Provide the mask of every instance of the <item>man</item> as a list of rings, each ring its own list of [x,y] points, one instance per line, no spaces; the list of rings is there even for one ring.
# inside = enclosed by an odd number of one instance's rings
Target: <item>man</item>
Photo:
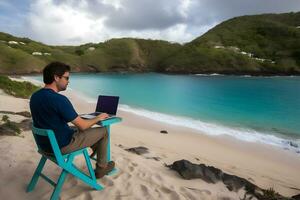
[[[100,178],[109,173],[113,169],[115,164],[113,161],[107,162],[107,154],[108,134],[105,127],[90,128],[98,122],[108,117],[106,113],[101,114],[92,119],[83,119],[77,114],[68,98],[58,92],[66,90],[69,82],[70,73],[70,66],[59,62],[52,62],[43,69],[43,80],[45,84],[44,88],[40,89],[31,96],[30,103],[30,108],[34,126],[38,128],[51,129],[54,131],[58,144],[63,154],[69,153],[86,147],[91,147],[93,150],[93,155],[97,152],[97,159],[95,173],[96,177]],[[38,136],[37,140],[42,149],[46,152],[51,153],[52,151],[49,141],[46,137]],[[69,121],[77,127],[78,131],[73,129],[68,126]]]

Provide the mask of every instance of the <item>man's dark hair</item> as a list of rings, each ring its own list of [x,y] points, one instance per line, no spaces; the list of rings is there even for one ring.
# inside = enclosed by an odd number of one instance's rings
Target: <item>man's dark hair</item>
[[[43,70],[43,80],[45,84],[51,84],[54,80],[54,76],[56,75],[60,77],[66,72],[70,72],[70,66],[66,64],[59,62],[55,61],[57,62],[52,62],[47,65]]]

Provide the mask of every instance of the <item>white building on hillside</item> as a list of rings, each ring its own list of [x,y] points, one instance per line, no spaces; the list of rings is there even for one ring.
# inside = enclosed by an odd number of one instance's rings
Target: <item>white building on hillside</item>
[[[215,47],[214,45],[214,48],[219,49],[224,49],[225,47],[220,45],[216,45]]]
[[[39,55],[37,56],[44,55],[40,52],[33,52],[32,55]]]
[[[8,44],[20,44],[18,42],[14,41],[9,41]]]

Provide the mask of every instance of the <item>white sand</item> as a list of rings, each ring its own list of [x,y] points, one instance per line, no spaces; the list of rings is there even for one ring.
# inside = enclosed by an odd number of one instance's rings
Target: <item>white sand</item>
[[[300,193],[300,155],[270,146],[253,143],[246,143],[227,137],[210,137],[195,131],[160,123],[128,113],[120,112],[123,122],[112,126],[111,133],[111,143],[112,157],[118,168],[118,173],[112,176],[107,176],[99,180],[106,188],[101,191],[93,190],[82,182],[69,175],[61,193],[61,199],[171,199],[221,199],[226,197],[230,199],[238,199],[243,195],[233,192],[229,192],[223,184],[208,184],[199,179],[189,180],[183,180],[177,173],[166,168],[164,164],[170,164],[179,159],[187,159],[194,163],[202,163],[219,168],[228,173],[240,176],[265,189],[272,187],[282,195],[291,196]],[[39,180],[35,190],[30,193],[25,193],[26,188],[41,156],[36,151],[36,147],[31,132],[22,132],[23,137],[0,136],[0,197],[4,199],[49,199],[53,188],[42,179]],[[0,93],[0,111],[28,111],[28,100],[16,98]],[[74,94],[65,92],[72,102],[78,113],[90,112],[94,110],[95,105],[88,104]],[[126,151],[123,149],[137,146],[144,146],[150,149],[150,154],[138,155]],[[54,164],[50,162],[46,164],[44,173],[48,174],[56,180],[60,172]],[[79,158],[75,161],[83,168],[83,158]],[[160,134],[161,129],[167,130],[170,134]],[[159,161],[150,158],[159,157]]]

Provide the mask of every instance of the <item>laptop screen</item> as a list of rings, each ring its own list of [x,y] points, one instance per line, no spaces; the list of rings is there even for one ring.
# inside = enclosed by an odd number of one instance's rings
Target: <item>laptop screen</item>
[[[109,96],[99,95],[98,98],[98,100],[96,108],[96,112],[103,112],[107,113],[111,115],[116,115],[118,106],[119,98],[118,96]]]

